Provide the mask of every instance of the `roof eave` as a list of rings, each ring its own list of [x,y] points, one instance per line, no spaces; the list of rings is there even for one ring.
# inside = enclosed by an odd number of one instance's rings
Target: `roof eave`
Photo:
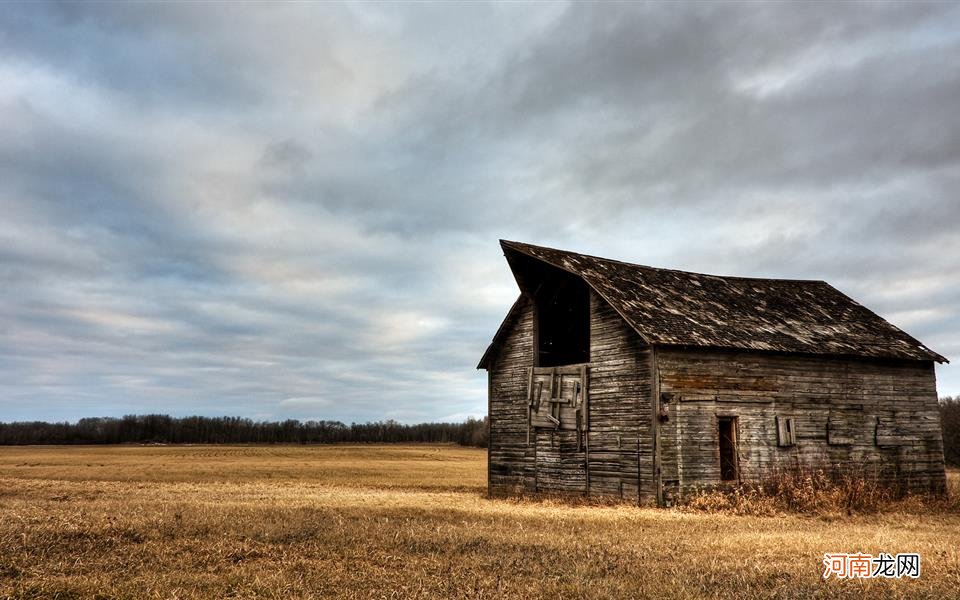
[[[893,361],[950,363],[950,361],[937,353],[925,348],[926,357],[922,358],[912,356],[894,355],[878,355],[850,352],[828,352],[818,353],[793,350],[708,345],[698,345],[660,342],[653,345],[657,348],[687,351],[693,352],[698,351],[737,352],[767,354],[775,354],[787,356],[803,356],[813,358],[848,359]]]

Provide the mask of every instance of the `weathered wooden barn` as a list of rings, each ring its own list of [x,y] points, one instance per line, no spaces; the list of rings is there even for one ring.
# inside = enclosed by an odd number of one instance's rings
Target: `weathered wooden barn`
[[[791,469],[799,465],[845,465],[872,476],[892,479],[908,489],[942,491],[945,485],[942,436],[937,405],[934,363],[947,360],[825,282],[716,276],[642,266],[517,242],[500,241],[521,292],[477,367],[488,370],[489,418],[489,487],[492,494],[523,491],[615,495],[642,503],[669,504],[694,489],[730,482],[755,480],[776,468]]]

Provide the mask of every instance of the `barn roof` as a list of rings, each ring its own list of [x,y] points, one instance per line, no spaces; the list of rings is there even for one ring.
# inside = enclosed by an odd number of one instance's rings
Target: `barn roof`
[[[500,240],[505,253],[516,252],[577,275],[611,305],[648,344],[662,346],[685,346],[740,350],[770,351],[818,355],[848,356],[948,362],[946,358],[930,350],[917,340],[823,281],[750,278],[710,275],[644,266],[523,243]],[[480,362],[479,369],[486,366],[517,309],[516,303]]]

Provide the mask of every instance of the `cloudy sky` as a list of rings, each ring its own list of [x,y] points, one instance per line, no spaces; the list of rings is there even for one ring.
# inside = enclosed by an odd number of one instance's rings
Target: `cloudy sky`
[[[277,418],[423,421],[483,415],[486,377],[474,367],[518,291],[496,240],[514,239],[658,266],[745,276],[825,279],[951,359],[960,363],[960,4],[493,4],[87,5],[5,4],[0,24],[0,421],[155,412]],[[937,366],[940,394],[960,394],[960,366]]]

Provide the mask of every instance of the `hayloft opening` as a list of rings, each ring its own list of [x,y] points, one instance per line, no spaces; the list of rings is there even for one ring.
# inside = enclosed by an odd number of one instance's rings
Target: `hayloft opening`
[[[558,366],[589,362],[589,292],[585,283],[579,278],[564,272],[559,272],[546,280],[536,295],[537,323],[538,366]]]
[[[736,481],[738,477],[736,430],[736,417],[722,417],[718,419],[719,435],[720,473],[722,481]]]
[[[505,254],[520,287],[528,298],[533,301],[535,309],[535,332],[536,366],[549,367],[577,364],[589,362],[590,348],[590,294],[588,285],[581,277],[543,261],[507,249]]]

